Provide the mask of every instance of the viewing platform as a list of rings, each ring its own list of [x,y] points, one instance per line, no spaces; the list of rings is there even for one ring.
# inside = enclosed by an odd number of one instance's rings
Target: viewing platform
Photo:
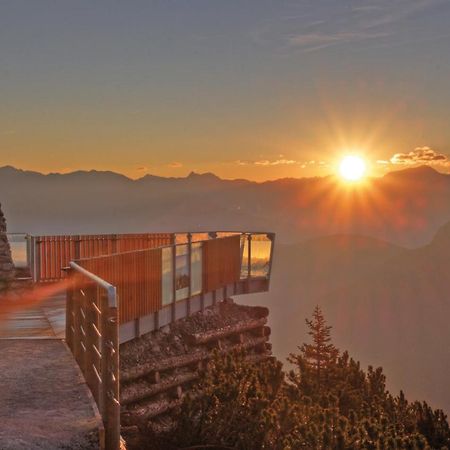
[[[2,349],[11,344],[10,368],[12,375],[23,363],[13,341],[34,342],[25,349],[42,344],[38,353],[51,359],[55,353],[54,349],[45,350],[46,340],[52,341],[49,346],[60,346],[58,361],[65,361],[63,337],[71,352],[85,380],[102,420],[98,433],[98,445],[102,448],[117,450],[120,444],[120,345],[215,305],[230,297],[250,293],[264,292],[269,289],[275,236],[271,233],[259,232],[204,232],[45,236],[9,235],[15,265],[34,283],[36,293],[48,291],[53,299],[53,307],[46,301],[30,309],[16,312],[2,322],[0,333]],[[80,385],[72,375],[73,383],[68,382],[67,374],[63,373],[65,363],[55,362],[47,382],[52,383],[52,377],[63,379],[69,384]],[[33,377],[32,366],[23,368],[21,377]],[[28,409],[25,398],[13,416],[22,416],[21,408]]]

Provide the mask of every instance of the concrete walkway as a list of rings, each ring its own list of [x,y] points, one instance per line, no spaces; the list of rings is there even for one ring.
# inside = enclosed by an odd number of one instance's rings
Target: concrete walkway
[[[0,321],[0,450],[65,449],[99,449],[99,430],[102,424],[92,397],[78,367],[65,343],[61,338],[64,334],[64,303],[62,297],[55,297],[32,309],[17,311]]]

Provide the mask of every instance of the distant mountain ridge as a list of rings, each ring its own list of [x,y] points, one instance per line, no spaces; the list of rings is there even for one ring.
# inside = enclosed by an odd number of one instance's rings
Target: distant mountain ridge
[[[0,199],[11,231],[23,231],[38,234],[202,230],[227,229],[276,231],[277,237],[271,292],[257,297],[257,303],[269,306],[274,352],[283,357],[305,339],[304,317],[309,317],[314,306],[320,303],[333,326],[334,338],[340,348],[347,348],[358,360],[383,365],[394,388],[402,386],[413,397],[430,399],[432,404],[450,410],[448,383],[450,356],[448,352],[450,305],[450,175],[440,174],[427,166],[395,172],[358,186],[347,186],[334,177],[274,180],[261,183],[244,180],[223,180],[212,174],[192,174],[183,178],[165,178],[148,175],[136,181],[112,172],[81,172],[47,175],[0,167]],[[244,300],[252,304],[251,296]]]
[[[295,179],[289,178],[259,183],[246,180],[224,180],[211,173],[203,174],[192,173],[186,177],[167,178],[150,175],[134,180],[113,172],[79,171],[67,174],[44,174],[7,167],[0,168],[0,196],[11,230],[43,234],[74,233],[133,232],[188,229],[200,231],[210,229],[265,229],[277,232],[279,242],[299,242],[319,236],[344,233],[367,235],[406,246],[417,246],[428,242],[439,227],[450,219],[450,175],[441,174],[428,167],[422,167],[393,172],[380,179],[371,179],[359,186],[347,186],[333,176]]]
[[[296,346],[305,339],[304,320],[316,305],[320,305],[333,325],[333,338],[340,348],[347,349],[365,364],[374,364],[383,366],[391,383],[389,389],[405,388],[407,394],[428,399],[435,406],[450,412],[450,391],[448,387],[448,379],[450,372],[450,326],[450,222],[440,228],[427,245],[413,249],[407,249],[374,239],[358,236],[330,236],[314,239],[300,244],[278,246],[270,293],[257,298],[260,304],[269,307],[274,351],[277,356],[283,357],[296,350]]]

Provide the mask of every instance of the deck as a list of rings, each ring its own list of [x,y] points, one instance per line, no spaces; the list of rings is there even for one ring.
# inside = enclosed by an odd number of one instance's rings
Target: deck
[[[0,327],[0,448],[4,450],[61,449],[99,449],[99,431],[102,427],[102,422],[92,397],[79,368],[62,338],[64,334],[64,297],[52,297],[39,306],[16,312],[1,318]]]

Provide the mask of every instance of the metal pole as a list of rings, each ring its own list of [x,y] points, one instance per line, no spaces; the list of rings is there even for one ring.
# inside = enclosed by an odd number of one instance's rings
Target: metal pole
[[[187,234],[188,240],[188,275],[189,279],[188,292],[188,296],[186,304],[187,311],[187,316],[189,316],[191,311],[191,306],[192,284],[192,235],[193,234],[189,233]]]
[[[171,308],[171,315],[172,313],[171,321],[174,322],[176,317],[176,264],[176,260],[177,256],[176,253],[177,247],[175,244],[172,248],[172,272],[173,296]]]
[[[248,243],[248,253],[247,258],[248,256],[247,266],[248,270],[247,279],[247,284],[246,289],[248,293],[250,289],[251,273],[251,260],[252,256],[251,249],[252,236],[250,233],[247,235]]]

